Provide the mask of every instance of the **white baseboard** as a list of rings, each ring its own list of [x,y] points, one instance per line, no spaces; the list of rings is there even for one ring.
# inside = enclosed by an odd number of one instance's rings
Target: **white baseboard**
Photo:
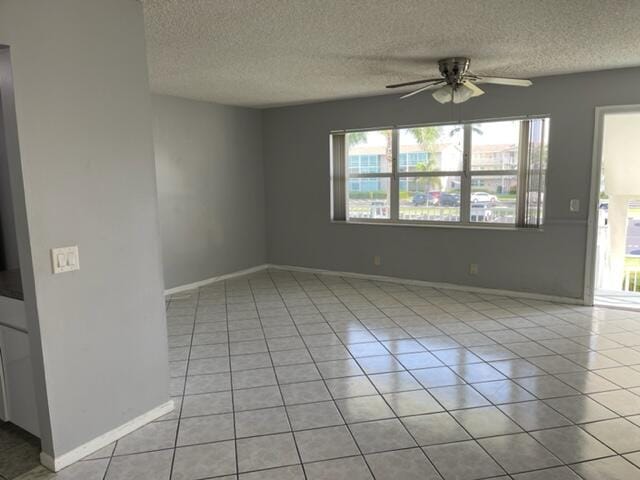
[[[469,292],[538,300],[551,302],[584,305],[585,303],[583,298],[577,298],[557,296],[543,294],[488,288],[470,286],[439,282],[434,282],[393,277],[388,276],[337,271],[306,267],[269,264],[268,268],[338,276],[394,283],[399,283],[420,286]]]
[[[171,400],[163,404],[96,438],[68,452],[58,456],[53,457],[43,452],[40,453],[40,463],[51,471],[57,472],[64,468],[101,449],[135,430],[168,413],[174,409],[174,402]]]
[[[214,277],[188,284],[170,288],[165,290],[165,295],[169,295],[186,291],[191,290],[217,282],[230,279],[264,270],[269,266],[266,264],[262,264],[254,267]]]
[[[453,290],[529,299],[579,305],[585,305],[584,299],[526,292],[470,286],[441,282],[435,282],[394,277],[389,276],[339,271],[289,265],[263,264],[258,266],[192,283],[165,290],[165,295],[173,294],[195,289],[210,284],[261,271],[269,268],[347,277],[379,281]]]

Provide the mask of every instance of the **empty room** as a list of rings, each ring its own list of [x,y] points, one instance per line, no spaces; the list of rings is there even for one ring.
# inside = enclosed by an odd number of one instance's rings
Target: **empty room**
[[[640,480],[640,13],[639,0],[0,0],[0,480]]]

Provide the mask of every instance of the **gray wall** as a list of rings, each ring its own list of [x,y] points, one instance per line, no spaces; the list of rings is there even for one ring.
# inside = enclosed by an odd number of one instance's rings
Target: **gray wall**
[[[534,86],[527,89],[487,87],[487,94],[455,108],[438,104],[427,94],[400,102],[397,95],[348,100],[266,110],[263,115],[267,203],[268,258],[271,263],[312,267],[547,294],[577,298],[583,295],[585,253],[587,234],[587,203],[589,195],[595,106],[640,103],[637,87],[640,83],[640,69],[619,70],[535,79]],[[332,224],[329,219],[329,156],[328,139],[330,130],[430,122],[508,117],[525,114],[549,114],[551,118],[546,224],[543,231],[505,231],[425,227],[376,226]],[[582,211],[574,214],[568,210],[571,198],[580,199]],[[479,263],[480,273],[477,277],[468,275],[468,263]],[[382,255],[382,266],[374,267],[372,259],[374,255]]]
[[[21,161],[10,157],[11,177],[19,179],[25,194],[18,199],[16,219],[32,352],[34,356],[43,447],[45,453],[60,455],[168,401],[168,364],[152,135],[151,105],[146,68],[143,20],[141,2],[130,0],[59,0],[53,3],[33,0],[1,0],[0,5],[0,43],[10,47]],[[49,248],[79,244],[81,270],[53,276]]]
[[[266,263],[264,173],[263,168],[261,111],[252,109],[232,107],[168,96],[153,95],[154,139],[165,286],[169,288],[194,282]]]

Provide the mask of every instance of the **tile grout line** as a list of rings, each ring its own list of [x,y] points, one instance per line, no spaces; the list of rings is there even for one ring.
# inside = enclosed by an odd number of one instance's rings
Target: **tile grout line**
[[[552,452],[547,449],[546,446],[545,446],[538,441],[534,436],[529,433],[531,432],[523,428],[522,427],[522,426],[518,424],[515,420],[511,419],[517,425],[524,431],[516,433],[509,435],[523,434],[527,434],[527,438],[531,438],[537,443],[546,451],[555,458],[559,461],[561,462],[562,466],[567,466],[565,467],[569,468],[567,463],[566,463],[559,458]],[[506,472],[506,468],[505,470],[500,463],[486,450],[474,436],[470,434],[467,430],[458,420],[455,416],[449,414],[454,420],[458,424],[459,424],[462,429],[469,435],[471,441],[472,441],[477,445],[498,465]],[[403,328],[395,322],[392,318],[387,316],[385,312],[381,310],[382,313],[386,315],[389,319],[391,321],[400,327],[401,331],[405,329]],[[611,458],[617,456],[623,456],[614,451],[615,455],[611,455],[603,457],[598,457],[601,458]],[[544,401],[536,396],[537,395],[531,394],[538,400],[536,401],[541,401],[543,404],[548,405]],[[341,302],[350,313],[353,314],[353,313],[349,307],[342,302]],[[584,431],[584,430],[580,428],[580,427],[569,420],[571,424],[572,425],[577,427]],[[585,460],[585,462],[588,461],[597,460],[597,458],[591,458],[593,459]],[[406,371],[413,377],[412,373],[411,371],[407,369]],[[465,383],[473,388],[473,384],[469,383],[466,383],[466,380]],[[546,372],[548,375],[554,378],[556,378],[555,376]],[[495,409],[496,405],[491,402],[490,401],[491,407],[492,405]],[[505,435],[495,435],[493,438],[501,436],[507,436]],[[367,373],[364,371],[363,370],[364,375],[368,377],[367,378],[369,377]],[[494,478],[501,475],[497,475],[497,476],[486,477],[489,478]],[[373,385],[376,390],[378,390],[375,384],[372,382]],[[550,427],[547,429],[552,429],[557,428],[559,427]],[[556,352],[556,355],[563,357],[563,355],[561,354],[557,354]],[[450,411],[445,408],[445,410],[444,411],[448,413]],[[537,471],[541,469],[535,469],[533,470],[529,470],[532,471]],[[445,332],[442,332],[446,335],[448,336],[450,335]],[[383,395],[381,395],[382,397],[385,401],[386,403],[386,400]],[[563,415],[558,412],[556,413],[560,414],[563,418],[565,418]],[[486,362],[482,362],[488,365],[489,365],[489,362]],[[403,302],[400,301],[396,299],[398,301],[404,305]],[[412,437],[414,436],[410,433],[412,432],[407,432],[412,436]],[[341,342],[342,340],[338,335],[338,337]],[[462,347],[466,349],[468,348],[464,346],[463,346]],[[413,378],[420,383],[415,377]],[[368,326],[367,328],[365,324],[365,327],[368,331]],[[414,338],[416,337],[410,336],[410,338]],[[598,439],[594,439],[600,443]],[[585,463],[583,462],[575,462],[578,463]],[[590,435],[588,436],[591,436],[592,438],[596,438]],[[478,383],[484,383],[482,382],[475,382]],[[355,359],[357,363],[357,358],[355,358]],[[510,474],[508,473],[506,474],[510,476]],[[519,473],[524,473],[522,472],[516,472]],[[354,315],[357,319],[358,317]],[[519,355],[517,356],[520,358],[521,358]],[[450,366],[446,365],[444,365],[448,367]],[[510,380],[511,380],[511,378],[507,378]],[[424,388],[426,389],[428,393],[428,389]],[[588,434],[590,433],[586,432],[584,432]],[[416,443],[419,445],[419,444],[417,441]],[[552,408],[550,405],[549,408]],[[487,438],[487,437],[483,437],[483,438]],[[322,282],[321,278],[320,281]],[[412,310],[414,309],[409,308]],[[466,322],[462,322],[465,323],[466,325]],[[557,380],[561,381],[560,379]],[[392,295],[391,295],[392,297],[394,296]],[[420,316],[419,313],[418,316]],[[379,338],[378,341],[380,341]],[[429,351],[428,348],[427,351]],[[435,399],[436,401],[438,400],[436,399]],[[421,449],[423,448],[421,447],[420,447]],[[574,470],[572,469],[571,469],[572,471]],[[481,333],[483,332],[478,332]],[[345,347],[346,349],[346,344]],[[523,403],[525,402],[520,402]],[[489,437],[490,438],[491,438],[493,437]],[[414,440],[415,442],[415,437]]]
[[[506,377],[511,381],[513,381],[526,391],[543,404],[554,411],[563,418],[567,420],[570,424],[562,426],[546,427],[546,428],[530,430],[526,429],[521,425],[514,419],[507,415],[516,425],[522,429],[524,433],[527,433],[529,438],[531,438],[535,441],[542,447],[563,463],[563,465],[568,466],[563,460],[559,458],[544,445],[541,441],[531,434],[531,432],[549,430],[559,428],[573,427],[577,428],[595,441],[601,444],[607,448],[614,452],[614,455],[609,455],[599,458],[606,458],[611,457],[616,455],[620,456],[620,454],[614,450],[594,436],[589,432],[583,428],[583,425],[587,425],[592,423],[596,423],[600,421],[605,421],[609,419],[607,419],[588,422],[576,423],[569,419],[559,411],[551,405],[548,404],[545,400],[557,398],[563,398],[568,397],[563,395],[541,398],[533,392],[520,384],[517,380],[523,378],[534,378],[538,376],[534,376],[528,377]],[[580,396],[584,396],[583,395],[599,404],[604,408],[610,411],[607,407],[596,400],[590,397],[588,393],[584,393],[576,389],[572,386],[565,382],[560,378],[556,376],[561,373],[554,374],[542,369],[548,376],[555,379],[565,385],[575,390]],[[616,385],[621,389],[628,391],[628,389],[612,382],[606,378],[602,377],[592,370],[586,369],[587,372],[593,373],[599,377]],[[563,354],[554,350],[554,354],[564,358],[564,354]],[[514,352],[518,357],[518,358],[528,362],[527,359]],[[613,411],[611,412],[619,416],[617,418],[624,418],[626,421],[626,416],[620,415]],[[503,344],[498,342],[497,344],[505,348],[509,349],[507,344]],[[618,391],[616,390],[603,390],[605,391],[593,392],[591,393],[601,393],[609,391]],[[573,340],[568,337],[561,335],[561,338],[571,341]],[[538,344],[545,348],[547,348],[545,345],[541,344],[535,340],[532,340],[533,342]],[[482,312],[477,310],[472,307],[468,307],[470,308],[478,313],[482,314]],[[399,302],[403,304],[403,302],[393,295],[391,294],[392,297],[396,298]],[[565,321],[556,316],[552,314],[553,317],[557,318],[562,321]],[[604,353],[603,355],[607,358],[611,358]],[[499,408],[494,404],[491,401],[492,406]],[[461,321],[466,325],[468,325],[468,322]],[[484,333],[478,330],[475,330],[480,333],[484,335]],[[535,324],[542,328],[547,328],[537,324]],[[505,414],[502,409],[498,409],[504,414]],[[620,343],[620,347],[624,348],[624,346]],[[489,365],[493,367],[489,362],[485,362]],[[463,425],[460,424],[461,427],[466,430]],[[498,319],[497,322],[503,325]],[[414,311],[412,307],[408,307],[413,311]],[[537,323],[533,320],[529,320],[535,323]],[[467,346],[462,348],[464,348],[468,350]],[[610,349],[604,349],[605,352]],[[510,328],[508,330],[516,330]],[[592,333],[592,331],[588,331],[588,333]],[[591,349],[587,349],[587,351],[591,351]],[[469,383],[473,387],[473,383]],[[579,345],[581,345],[576,342],[573,342]],[[484,383],[482,382],[474,382],[477,383]],[[537,369],[541,367],[537,367],[534,363]],[[420,316],[416,311],[415,313]],[[457,421],[457,418],[453,418]],[[446,336],[448,334],[445,332]],[[475,328],[471,326],[471,328]]]
[[[344,426],[349,433],[350,437],[357,449],[366,466],[373,478],[375,478],[373,471],[370,466],[365,457],[360,446],[356,440],[351,429],[346,421],[342,412],[337,405],[333,394],[329,388],[323,375],[317,368],[316,363],[309,350],[309,354],[313,361],[314,368],[318,371],[318,374],[325,388],[331,397],[335,408],[342,419]],[[266,272],[270,280],[277,292],[286,310],[308,351],[309,348],[301,334],[297,324],[293,319],[288,306],[276,281],[274,281],[273,277],[269,271]],[[322,428],[333,428],[331,427],[319,427]],[[328,460],[338,460],[336,459],[325,459]]]
[[[413,434],[410,433],[404,424],[397,415],[384,396],[380,392],[377,386],[371,380],[365,370],[359,367],[362,371],[364,376],[367,380],[373,387],[378,394],[379,397],[384,401],[387,406],[395,416],[395,420],[399,422],[406,433],[411,437],[415,444],[415,447],[410,448],[418,448],[422,453],[427,461],[442,478],[444,477],[432,461],[428,457],[422,448],[417,441]],[[325,321],[329,326],[329,327],[333,333],[340,342],[340,343],[346,350],[352,358],[356,363],[356,364],[360,365],[356,358],[352,357],[350,351],[346,345],[334,329],[330,322],[327,321],[321,311],[320,314]],[[373,471],[370,466],[365,455],[361,453],[365,462],[368,465],[371,472],[374,476]],[[305,290],[303,286],[299,282],[296,278],[292,273],[291,275],[294,279],[303,290]],[[353,315],[353,312],[339,299],[341,304]],[[354,440],[360,451],[360,446],[354,436]],[[342,416],[342,413],[336,405],[336,407]],[[330,394],[333,399],[333,395],[329,389]],[[346,425],[347,423],[343,416],[343,422],[344,420]],[[318,278],[319,281],[323,283],[321,279]],[[372,420],[372,422],[379,421],[377,420]],[[376,453],[383,453],[381,452],[373,452]],[[351,430],[348,426],[350,432],[351,434]],[[368,329],[366,330],[371,333]],[[435,401],[439,404],[439,402]],[[312,301],[315,304],[316,303]],[[334,401],[335,403],[335,398]]]
[[[492,438],[496,438],[502,436],[514,435],[518,435],[525,434],[527,437],[532,439],[553,457],[557,459],[561,464],[561,466],[565,466],[569,468],[567,463],[566,463],[552,452],[536,438],[530,434],[530,431],[522,427],[518,422],[513,419],[508,415],[507,415],[492,402],[490,400],[489,402],[493,408],[497,408],[504,414],[514,422],[522,431],[510,434],[506,434],[498,435],[487,437],[482,437],[479,439]],[[477,438],[472,435],[459,421],[455,416],[450,414],[450,410],[449,410],[442,405],[439,405],[444,408],[444,412],[448,414],[465,432],[469,437],[469,439],[463,442],[471,441],[485,452],[496,464],[500,466],[500,467],[507,475],[512,476],[502,465],[480,442]],[[404,422],[402,422],[401,418],[396,415],[396,419],[398,419],[403,426],[407,432],[413,439],[421,450],[429,447],[420,447],[419,443],[410,431],[405,427]],[[368,374],[363,370],[364,375],[368,378],[378,393],[383,399],[387,405],[391,408],[383,394],[380,393],[375,383],[371,381]],[[381,310],[381,311],[389,320],[397,325],[400,329],[404,331],[405,330],[392,319],[394,318],[389,317],[385,312]],[[358,318],[352,311],[348,306],[341,301],[342,305],[356,318]],[[478,391],[473,387],[473,384],[466,382],[463,377],[462,379],[465,383],[465,385],[469,385],[474,391]],[[598,458],[609,458],[617,456],[622,456],[614,451],[615,455],[610,455],[603,457]],[[409,369],[405,370],[420,384],[421,384],[418,380],[412,373]],[[546,405],[548,405],[543,400],[538,398],[535,394],[529,392],[539,401]],[[571,425],[576,427],[583,431],[585,431],[577,425],[572,422],[568,419]],[[559,427],[548,427],[550,428],[537,430],[537,431],[554,429]],[[428,456],[425,451],[425,455],[433,465],[435,468],[435,465]],[[390,294],[395,300],[404,305],[402,301],[398,300],[397,298]],[[591,436],[588,432],[584,432],[593,438],[600,443],[603,443]],[[486,478],[494,478],[502,475],[496,475],[488,477]],[[447,442],[440,445],[445,445],[451,443],[457,443],[455,442]],[[484,364],[491,366],[489,362],[483,361]],[[556,412],[564,418],[566,418],[560,412]],[[441,403],[431,395],[431,396],[439,404]],[[465,409],[456,409],[454,411],[467,410]],[[598,459],[597,458],[593,458],[588,460],[589,461]],[[438,472],[444,479],[444,476],[438,470]],[[342,339],[337,335],[336,335],[339,339],[342,343]],[[349,351],[345,344],[342,345]],[[353,358],[358,364],[357,358]],[[537,471],[540,469],[533,469],[532,471]],[[476,407],[470,407],[467,409],[472,409]],[[367,328],[365,324],[365,328],[369,331],[368,326]],[[449,336],[447,333],[443,332],[445,335]],[[395,358],[395,354],[391,354],[394,358]],[[548,374],[554,378],[556,377],[550,374]],[[428,389],[423,389],[429,393]],[[485,382],[475,382],[478,383],[487,383]],[[433,355],[428,349],[426,350]],[[461,346],[466,349],[468,347]],[[451,367],[445,364],[446,367]],[[513,379],[506,377],[510,380]],[[410,338],[414,338],[412,335]],[[456,374],[455,370],[453,374]],[[524,401],[519,403],[525,403]],[[549,408],[553,408],[550,405]],[[462,442],[456,442],[461,444]],[[522,473],[521,471],[516,473]],[[409,307],[412,311],[414,310]],[[323,280],[319,279],[321,282]],[[531,431],[536,431],[535,429]],[[407,334],[409,333],[405,331]],[[377,337],[373,336],[377,339]],[[522,357],[517,356],[520,358]],[[561,381],[560,379],[557,380]],[[465,323],[467,322],[462,322]],[[368,332],[371,333],[373,332]],[[483,332],[478,332],[481,333]],[[437,471],[437,466],[436,469]]]
[[[251,293],[260,325],[262,333],[265,338],[265,342],[271,365],[273,371],[280,396],[282,400],[282,407],[285,413],[290,430],[290,433],[293,440],[300,463],[300,464],[305,480],[307,479],[307,475],[306,471],[298,443],[296,439],[289,413],[285,403],[284,397],[281,386],[276,373],[272,356],[264,329],[264,325],[262,321],[256,300],[254,291],[251,283],[251,279],[247,280],[249,290]]]
[[[466,442],[475,439],[483,440],[529,433],[543,432],[580,425],[570,425],[554,426],[531,430],[524,430],[517,432],[504,433],[473,437],[466,439],[443,442],[432,443],[422,446],[417,442],[419,448]],[[475,407],[468,409],[449,410],[435,412],[424,414],[419,414],[407,415],[396,418],[402,422],[402,419],[454,412],[458,412],[480,408],[486,408],[491,406],[484,407]],[[164,447],[155,449],[116,455],[114,457],[124,457],[133,456],[149,452],[154,452],[171,450],[175,447]],[[382,420],[394,420],[393,416],[380,419],[351,422],[350,425],[359,425],[373,423]],[[230,440],[216,440],[182,445],[181,447],[189,447],[201,445],[227,442]],[[608,457],[640,453],[640,448],[603,457]],[[320,430],[328,427],[313,427],[295,430],[297,432],[311,432],[316,430]],[[339,398],[337,399],[315,401],[304,404],[295,404],[298,405],[311,405],[317,403],[326,403],[343,399]],[[257,434],[243,437],[240,439],[250,439],[267,436],[273,434]],[[272,409],[277,407],[265,407],[260,409],[244,410],[240,412],[247,412]],[[203,415],[204,416],[228,415],[229,411],[221,414]],[[377,396],[373,395],[360,396],[347,398],[359,398]],[[110,458],[105,456],[104,458],[88,460],[91,461]],[[200,418],[198,416],[186,418]],[[511,420],[515,423],[519,426],[515,420]],[[344,425],[332,425],[331,427]],[[392,450],[403,450],[403,448]],[[598,421],[590,423],[600,423]]]
[[[231,401],[232,417],[234,437],[233,440],[234,446],[235,468],[235,473],[236,479],[239,475],[239,464],[237,439],[237,428],[235,414],[235,393],[233,387],[233,375],[231,361],[231,347],[229,325],[228,296],[228,291],[227,280],[222,282],[222,288],[224,292],[224,300],[225,320],[227,328],[226,330],[227,338],[227,359],[229,367],[229,379],[231,391],[230,393]]]
[[[346,306],[347,305],[343,302],[345,301],[340,298],[340,293],[335,294],[337,293],[331,288],[327,289],[332,293],[332,295],[338,299],[339,303],[340,303],[344,306]],[[408,306],[401,300],[400,300],[391,293],[382,291],[386,295],[388,295],[396,299],[400,304],[409,309],[412,310],[410,306]],[[389,320],[399,327],[399,329],[404,331],[405,330],[403,326],[402,325],[397,323],[392,317],[388,317],[384,311],[382,311]],[[309,299],[310,299],[314,298],[308,296],[307,291],[297,280],[294,275],[292,275],[298,284],[301,289],[305,292],[305,296]],[[502,329],[512,331],[518,333],[517,331],[517,327],[513,327],[506,325],[501,324],[504,328]],[[548,376],[555,379],[564,384],[567,384],[564,382],[555,376],[557,375],[545,371],[546,375]],[[334,330],[333,324],[325,319],[324,321],[334,333],[335,335],[336,331],[335,328]],[[297,324],[298,323],[293,322],[300,337],[303,341],[304,343],[304,338],[300,332],[300,331]],[[544,398],[545,399],[540,398],[535,395],[533,396],[539,400],[537,401],[539,401],[546,405],[546,402],[543,400],[547,400],[551,398],[550,397]],[[564,340],[567,341],[572,341],[572,337],[567,337],[561,334],[558,335]],[[491,337],[487,337],[492,340],[494,345],[505,346],[507,345],[502,343],[494,341]],[[557,355],[561,358],[565,358],[563,354],[556,351],[552,351],[553,355]],[[578,391],[576,395],[589,398],[588,394]],[[467,321],[459,319],[460,318],[454,317],[457,319],[453,321],[455,321],[464,324],[468,324]],[[490,365],[490,361],[489,361],[482,359],[483,361],[480,363],[496,368],[491,365]],[[529,377],[511,377],[507,376],[507,380],[513,381],[513,379],[520,378],[531,378]],[[596,332],[590,331],[584,336],[589,336],[589,335],[593,336],[599,334]],[[572,323],[563,318],[558,318],[558,321],[559,320],[570,325],[572,324]],[[577,364],[577,366],[592,373],[593,370],[583,368],[582,365]],[[450,334],[455,334],[455,332],[449,333],[442,331],[443,335],[448,336],[452,335]],[[338,334],[338,339],[341,344],[342,344],[344,348],[346,346]],[[545,325],[540,324],[536,324],[537,329],[538,328],[546,328]],[[261,323],[263,335],[266,339],[266,335],[264,333],[264,326],[261,321]],[[226,343],[229,345],[231,344],[229,336],[229,331],[227,331],[228,342]],[[572,421],[571,420],[570,425],[574,425],[580,427],[581,424],[577,424]],[[480,331],[471,326],[468,327],[471,328],[478,332],[478,333],[482,334],[484,333]],[[384,347],[386,347],[386,345],[384,345],[383,341],[379,340],[376,342],[379,343]],[[620,348],[629,348],[629,347],[623,344],[620,344]],[[357,359],[361,357],[356,357],[351,359],[357,363],[359,363]],[[626,418],[626,416],[621,416],[623,415],[616,414],[618,419],[619,418]],[[531,343],[537,343],[539,346],[540,344],[533,339],[530,339]],[[252,288],[252,293],[254,300],[254,305],[255,303],[255,295],[253,290]],[[629,390],[627,388],[621,387],[617,390]],[[469,347],[462,346],[465,350],[469,351]],[[380,392],[378,388],[377,388],[374,383],[374,387],[378,393]],[[410,336],[409,338],[415,339],[417,337],[413,337],[415,336],[409,334]],[[271,352],[270,347],[267,347],[269,352],[270,357],[271,356]],[[324,314],[321,312],[319,312],[321,317],[324,318]],[[514,312],[514,316],[522,316],[519,314]],[[364,324],[363,327],[368,331],[369,331],[368,326],[367,328]],[[451,365],[447,365],[445,362],[445,366],[449,368],[450,369]],[[522,357],[518,354],[515,355],[519,358],[522,359]],[[496,320],[492,320],[499,324],[500,322]],[[361,323],[358,318],[356,315],[356,319],[357,319],[359,323]],[[544,314],[545,314],[544,310],[539,310]],[[586,349],[589,351],[594,351],[589,348]],[[391,353],[391,354],[395,359],[395,354]],[[316,361],[314,359],[313,364],[316,365]],[[412,372],[409,369],[408,372],[411,375]],[[365,377],[369,378],[369,376],[365,373]],[[366,300],[370,303],[372,301],[369,299]],[[592,422],[588,422],[584,423],[583,421],[583,424],[590,423],[594,423]],[[227,326],[229,323],[229,321],[227,317]],[[496,405],[492,402],[489,402],[494,406]],[[315,305],[315,301],[311,300],[314,305]],[[575,341],[576,345],[582,345],[576,342]],[[281,300],[284,300],[281,295],[280,296]],[[600,350],[596,350],[596,352],[600,353]],[[229,352],[229,357],[231,357],[231,352]],[[278,381],[278,387],[280,387],[280,383]],[[430,352],[429,353],[433,354],[430,350],[426,350]],[[410,289],[406,290],[412,293]],[[438,330],[439,330],[437,326],[434,327]],[[606,354],[603,354],[603,356],[607,357]],[[526,433],[529,433],[529,431],[525,430]],[[420,313],[417,317],[421,317]],[[347,347],[347,350],[350,354],[350,352]],[[473,384],[468,384],[471,385],[473,389]],[[549,406],[548,407],[553,409],[553,407]],[[601,349],[606,351],[608,349]],[[272,279],[271,275],[268,276]],[[272,363],[272,369],[273,367],[273,361]],[[189,375],[185,375],[186,378]],[[619,454],[618,454],[618,456],[623,456]],[[324,285],[327,286],[326,282]],[[285,337],[279,337],[282,338],[287,338]],[[523,360],[527,361],[526,358]],[[192,338],[192,343],[193,341],[193,336]],[[627,367],[629,366],[625,365],[623,365]],[[325,383],[325,388],[326,386],[326,381]],[[285,411],[286,409],[286,404],[285,406]],[[511,403],[515,403],[513,402],[508,402]],[[556,428],[554,427],[549,427],[552,428]],[[226,306],[225,304],[225,308],[227,308]],[[428,321],[427,319],[427,323],[429,323]],[[306,350],[308,351],[308,347]],[[367,357],[363,357],[361,358],[365,358]],[[185,377],[185,381],[186,383],[186,379]],[[449,411],[447,410],[445,409],[445,411]],[[348,306],[347,309],[349,310]],[[570,359],[567,360],[571,361]],[[265,343],[267,343],[266,340]],[[352,357],[351,354],[350,357]],[[286,272],[289,273],[291,272]],[[553,316],[555,315],[550,315]],[[629,392],[632,393],[634,392]]]
[[[369,376],[364,369],[362,370],[364,375],[369,381],[377,391],[379,396],[384,400],[387,405],[392,411],[396,415],[395,419],[398,420],[404,429],[411,437],[416,444],[417,448],[423,451],[425,457],[432,465],[441,477],[445,478],[443,474],[439,471],[434,463],[433,463],[424,450],[425,447],[421,447],[419,443],[414,436],[406,427],[402,421],[400,417],[398,417],[395,411],[391,408],[383,394],[381,394],[378,388],[375,383],[370,380]],[[511,476],[503,466],[494,458],[474,436],[460,423],[456,417],[450,414],[448,409],[441,405],[440,406],[444,409],[443,412],[448,414],[466,433],[469,437],[469,439],[463,442],[471,441],[480,448],[494,461],[496,465],[499,465],[502,470],[509,476]],[[566,466],[566,464],[554,454],[545,447],[538,442],[527,430],[523,429],[522,432],[515,433],[512,435],[519,434],[526,434],[528,438],[531,438],[539,444],[540,444],[542,448],[559,461],[560,461],[562,465]],[[356,318],[358,318],[352,311],[344,302],[340,301],[343,306]],[[388,317],[384,311],[381,311],[389,320],[397,325],[403,330],[405,329],[399,326],[392,318]],[[343,346],[350,354],[348,347],[343,343],[341,338],[337,334],[336,336],[339,340]],[[410,370],[406,370],[420,385],[420,382],[413,375]],[[493,475],[485,478],[495,478],[503,475]],[[332,326],[330,322],[327,322],[330,326],[336,335],[336,333]],[[430,395],[438,404],[441,404],[437,399]],[[496,407],[493,402],[489,402],[495,409]],[[352,358],[359,364],[356,357]],[[505,436],[507,435],[497,435],[494,437]],[[465,384],[470,386],[473,388],[471,384],[467,384],[465,380]],[[449,444],[453,442],[447,442],[442,445]],[[366,325],[364,327],[371,333]],[[428,389],[424,389],[429,395]],[[392,356],[396,357],[390,352]],[[462,442],[454,442],[457,443],[463,443]],[[321,311],[321,315],[324,316]],[[411,335],[410,338],[414,338]],[[488,362],[484,362],[484,363],[488,364]],[[521,428],[522,428],[520,425],[517,425]],[[536,470],[530,470],[533,471],[538,471]],[[319,279],[321,282],[323,280]],[[377,339],[377,337],[373,336]],[[365,459],[366,462],[366,456]]]
[[[372,385],[378,394],[383,400],[387,406],[393,412],[395,416],[395,420],[399,422],[404,430],[412,439],[416,445],[417,448],[421,451],[425,458],[432,466],[438,474],[443,478],[445,478],[435,464],[429,457],[424,450],[424,449],[417,440],[415,436],[410,432],[404,423],[391,406],[387,400],[384,396],[380,391],[374,382],[372,382],[369,376],[359,363],[355,357],[354,359],[360,367],[365,377]],[[424,391],[442,408],[444,412],[447,412],[446,408],[434,397],[430,394],[426,388],[419,391]],[[339,337],[329,322],[330,327],[345,349],[349,352],[348,347],[343,343],[342,338]],[[346,308],[348,312],[356,318],[358,318],[349,307],[340,300],[341,304]],[[411,375],[411,377],[421,385],[419,381],[413,376],[409,370],[405,370]],[[397,323],[394,320],[387,316],[388,319],[394,323]],[[373,335],[377,339],[369,330],[366,326],[363,326],[367,329],[368,333]],[[321,278],[317,279],[323,283]],[[395,358],[391,352],[389,353]],[[470,438],[474,438],[471,435]],[[382,313],[386,315],[387,315],[383,312]],[[366,456],[365,459],[366,462]]]
[[[503,471],[509,475],[499,462],[486,450],[474,436],[470,434],[467,430],[454,416],[449,414],[460,427],[466,432],[470,439],[466,441],[472,441],[480,448],[498,465],[503,469]],[[539,444],[540,444],[542,448],[559,461],[564,465],[566,465],[562,460],[556,457],[556,455],[551,452],[543,445],[538,442],[536,438],[529,434],[529,432],[525,429],[522,430],[524,431],[517,433],[520,434],[526,433],[528,438],[531,438]],[[369,377],[369,373],[368,375],[365,370],[362,370],[364,375],[369,381],[377,391],[379,396],[384,400],[388,407],[392,410],[394,414],[396,413],[390,405],[389,405],[387,400],[384,396],[383,393],[382,395],[373,381],[372,383]],[[399,416],[398,418],[397,413],[395,419],[397,419],[401,424],[405,430],[412,438],[416,444],[419,449],[423,450],[423,449],[412,434],[406,428],[400,417]],[[337,335],[330,322],[327,322],[334,332],[334,333],[345,349],[349,352],[348,348],[343,342],[339,335]],[[439,474],[444,478],[444,477],[433,463],[426,453],[425,452],[425,456],[434,467],[438,473]],[[344,302],[340,301],[341,304],[356,318],[357,318],[357,316],[353,314],[352,310],[346,305],[345,306]],[[381,312],[386,315],[389,320],[397,325],[403,330],[405,329],[401,327],[392,319],[393,318],[388,317],[384,311]],[[411,371],[407,369],[406,371],[420,384],[420,382],[412,375]],[[442,405],[440,405],[444,410],[443,411],[448,414],[449,410],[447,409]],[[432,396],[431,397],[439,404],[441,403],[437,400],[437,399]],[[352,359],[358,363],[357,358],[352,357]],[[369,327],[364,326],[370,334],[371,333],[368,328]],[[493,402],[488,402],[494,407],[495,409],[495,405],[493,403]],[[465,385],[469,385],[473,388],[472,384],[465,383]],[[423,389],[428,393],[429,393],[427,388]],[[322,282],[323,284],[322,279],[317,279],[321,282]],[[320,313],[324,318],[324,316],[321,311]],[[496,437],[499,436],[505,436],[503,435],[496,435]],[[395,359],[395,355],[394,355],[390,352],[392,356],[394,356]],[[486,478],[491,478],[496,476],[491,476],[493,477],[488,477]],[[519,424],[518,427],[522,428]],[[295,275],[291,275],[294,277],[295,279]],[[487,364],[489,363],[487,362],[483,362]],[[304,288],[300,285],[303,289],[304,291]],[[327,286],[327,288],[331,289]],[[366,458],[365,456],[365,460],[366,462]],[[414,337],[409,337],[412,338]],[[472,408],[474,407],[469,407]]]
[[[177,417],[176,433],[175,434],[173,446],[173,453],[171,461],[171,466],[169,472],[169,478],[172,479],[174,474],[175,459],[178,447],[178,441],[181,425],[182,413],[184,406],[184,401],[187,385],[187,378],[191,360],[190,358],[193,345],[193,340],[195,333],[196,321],[199,301],[200,291],[196,289],[195,294],[196,295],[195,302],[195,309],[193,315],[193,321],[190,345],[189,346],[189,353],[186,361],[185,378],[182,391],[181,402]]]

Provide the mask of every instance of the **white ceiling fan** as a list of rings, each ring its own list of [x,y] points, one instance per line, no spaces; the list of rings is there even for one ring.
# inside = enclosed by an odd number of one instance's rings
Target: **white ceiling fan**
[[[532,85],[532,81],[523,79],[506,78],[478,75],[469,71],[470,59],[465,57],[453,57],[439,60],[438,64],[442,78],[426,79],[390,85],[385,88],[396,88],[414,85],[427,84],[399,98],[404,99],[425,91],[436,89],[432,94],[433,98],[443,104],[450,102],[456,103],[462,103],[474,97],[485,94],[476,84],[493,84],[510,86],[525,87]]]

